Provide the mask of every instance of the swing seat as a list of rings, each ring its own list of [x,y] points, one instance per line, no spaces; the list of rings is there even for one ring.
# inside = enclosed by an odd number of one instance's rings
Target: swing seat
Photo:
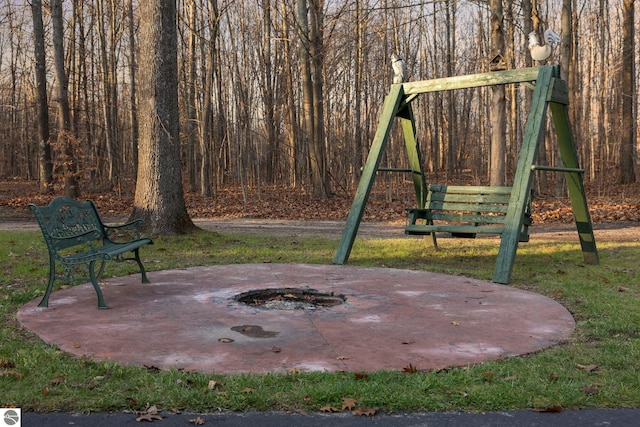
[[[452,237],[475,238],[477,234],[489,234],[502,235],[507,211],[511,196],[511,187],[502,186],[498,187],[482,186],[456,186],[429,184],[428,189],[427,200],[424,208],[408,208],[408,224],[405,229],[405,233],[411,235],[432,235],[436,246],[435,233],[440,232],[450,233]],[[530,199],[529,199],[521,227],[519,241],[524,242],[529,241],[528,228],[532,224],[531,214]]]

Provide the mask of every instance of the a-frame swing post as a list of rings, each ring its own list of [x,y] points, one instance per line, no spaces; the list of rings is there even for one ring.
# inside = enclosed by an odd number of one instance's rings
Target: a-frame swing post
[[[397,113],[403,100],[404,96],[403,88],[401,84],[392,85],[390,91],[386,97],[383,106],[378,127],[371,146],[354,198],[338,248],[334,257],[334,264],[344,264],[349,257],[375,177],[377,170],[393,124],[393,120]]]
[[[518,245],[521,226],[524,220],[525,208],[529,199],[533,176],[532,166],[534,163],[540,140],[542,139],[546,116],[547,104],[547,98],[551,89],[551,82],[553,67],[541,67],[536,82],[522,144],[518,158],[511,196],[504,223],[504,227],[501,237],[501,241],[493,275],[493,282],[508,284],[511,275]]]
[[[406,149],[409,167],[411,171],[417,205],[421,208],[425,206],[427,194],[427,188],[420,149],[416,136],[416,130],[415,121],[411,105],[407,103],[403,106],[397,114],[403,133]]]
[[[569,122],[567,103],[551,102],[550,107],[558,142],[559,149],[565,171],[565,178],[583,255],[583,259],[586,264],[599,264],[599,258],[584,189],[583,180],[583,171],[579,169],[578,159]]]
[[[578,160],[569,123],[567,107],[569,102],[566,82],[559,78],[559,66],[541,67],[537,79],[518,162],[512,190],[512,194],[505,221],[505,226],[501,238],[501,243],[494,271],[493,282],[508,283],[512,270],[518,243],[518,237],[531,187],[535,170],[550,170],[564,172],[584,258],[585,263],[596,265],[599,261],[582,178],[583,169],[579,169]],[[560,153],[564,167],[537,167],[534,161],[543,133],[548,106],[551,110]]]

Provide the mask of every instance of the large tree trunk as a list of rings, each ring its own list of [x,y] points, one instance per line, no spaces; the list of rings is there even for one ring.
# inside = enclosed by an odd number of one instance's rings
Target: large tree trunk
[[[132,217],[145,219],[145,231],[154,234],[173,234],[191,232],[195,227],[187,212],[183,194],[180,157],[177,76],[177,48],[176,3],[160,0],[146,0],[140,3],[140,19],[141,23],[140,36],[140,120],[139,163]]]
[[[491,132],[490,167],[490,185],[495,186],[500,186],[504,185],[505,168],[506,130],[505,105],[505,89],[504,85],[496,85],[492,87],[492,99],[490,112]],[[490,21],[491,27],[491,56],[492,58],[499,54],[504,55],[503,9],[502,7],[502,0],[489,0],[491,15]]]
[[[46,69],[46,63],[43,20],[42,17],[42,4],[41,0],[33,0],[31,3],[32,9],[35,56],[37,99],[38,132],[39,172],[39,182],[40,192],[44,194],[52,192],[53,188],[53,168],[50,143],[49,122],[47,94]]]
[[[64,177],[64,191],[66,196],[71,197],[79,197],[80,193],[78,185],[76,153],[77,139],[71,133],[71,115],[68,96],[68,80],[65,68],[63,19],[62,0],[51,0],[51,12],[53,32],[54,59],[55,67],[55,74],[57,85],[58,111],[59,127],[57,140],[63,151]]]
[[[636,181],[636,174],[635,169],[637,153],[636,150],[636,122],[634,113],[635,87],[635,72],[634,13],[634,0],[623,0],[623,43],[622,80],[621,85],[623,93],[622,100],[622,129],[619,166],[620,170],[619,183],[624,184],[632,183]]]

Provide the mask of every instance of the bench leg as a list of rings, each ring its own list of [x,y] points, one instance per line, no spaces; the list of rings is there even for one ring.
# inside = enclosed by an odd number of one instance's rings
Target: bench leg
[[[40,307],[48,307],[48,301],[53,288],[53,284],[55,280],[55,260],[50,256],[50,266],[48,283],[47,288],[43,297],[41,301],[38,305]]]
[[[101,264],[98,272],[96,276],[96,281],[98,281],[98,282],[102,280],[102,277],[104,270],[106,262],[106,260],[101,260]]]
[[[95,260],[90,262],[88,268],[91,282],[96,292],[98,300],[98,308],[103,309],[109,309],[105,302],[94,271],[95,264]],[[104,260],[102,265],[104,265]]]
[[[142,283],[149,283],[151,282],[147,279],[146,272],[146,271],[142,262],[139,255],[139,248],[138,248],[134,250],[135,260],[139,266],[142,278]]]

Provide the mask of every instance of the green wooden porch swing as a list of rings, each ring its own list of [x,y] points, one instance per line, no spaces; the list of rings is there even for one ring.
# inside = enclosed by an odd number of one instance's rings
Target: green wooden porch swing
[[[598,264],[599,260],[582,179],[583,170],[579,168],[568,116],[567,106],[569,102],[566,82],[561,79],[559,67],[554,65],[394,84],[385,99],[379,123],[334,260],[334,264],[344,264],[348,260],[376,174],[380,169],[379,164],[395,118],[399,118],[403,134],[415,192],[417,208],[409,210],[409,224],[405,230],[407,234],[431,235],[434,245],[436,232],[449,232],[453,236],[473,236],[477,233],[492,233],[500,235],[501,240],[492,280],[498,283],[509,283],[519,241],[528,241],[527,228],[531,222],[529,209],[533,174],[538,170],[561,172],[565,174],[569,194],[585,263]],[[523,84],[534,89],[532,100],[512,187],[426,185],[411,102],[423,93],[471,88],[504,84]],[[544,134],[548,107],[551,111],[563,167],[535,165],[536,153]]]

